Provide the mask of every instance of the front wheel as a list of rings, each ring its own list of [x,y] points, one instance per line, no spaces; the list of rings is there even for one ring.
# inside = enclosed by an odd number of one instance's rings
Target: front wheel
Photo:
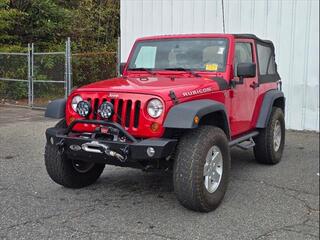
[[[63,186],[70,188],[79,188],[87,186],[95,182],[99,177],[103,171],[105,166],[104,164],[98,164],[69,159],[60,152],[58,147],[50,142],[47,142],[45,149],[45,163],[46,169],[49,175],[53,181]]]
[[[211,126],[202,126],[197,129],[191,131],[180,139],[174,166],[174,188],[177,198],[183,206],[189,209],[197,211],[206,212],[212,211],[219,206],[225,194],[228,184],[230,169],[230,155],[228,143],[228,140],[224,132],[219,128]]]
[[[254,139],[256,144],[254,148],[254,152],[256,160],[261,163],[268,164],[276,164],[281,160],[284,147],[285,139],[285,123],[283,110],[281,108],[273,107],[269,121],[265,129],[262,129],[257,137]]]

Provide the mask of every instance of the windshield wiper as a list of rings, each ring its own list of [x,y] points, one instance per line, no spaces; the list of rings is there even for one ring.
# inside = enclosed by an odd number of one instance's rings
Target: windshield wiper
[[[156,74],[150,69],[148,68],[130,68],[127,70],[134,71],[145,71],[152,75]]]
[[[196,77],[200,77],[202,76],[192,70],[187,68],[179,67],[175,67],[177,68],[165,68],[165,70],[180,71],[184,71],[191,74],[192,75]]]

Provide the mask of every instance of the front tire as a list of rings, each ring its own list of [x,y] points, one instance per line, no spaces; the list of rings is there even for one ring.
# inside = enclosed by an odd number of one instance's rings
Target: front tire
[[[55,182],[65,187],[72,188],[79,188],[87,186],[93,184],[100,176],[104,169],[105,165],[101,164],[87,163],[66,158],[61,152],[58,147],[50,142],[47,142],[45,149],[45,163],[46,169],[51,179]]]
[[[266,128],[261,130],[258,136],[254,139],[256,144],[254,148],[254,152],[256,161],[265,164],[277,164],[281,160],[284,147],[285,139],[285,125],[284,114],[282,109],[277,107],[273,107],[270,118],[266,127]]]
[[[199,128],[191,131],[180,139],[174,166],[174,190],[177,198],[184,207],[195,211],[208,212],[217,208],[221,202],[225,194],[229,180],[230,168],[230,153],[228,144],[228,140],[224,132],[219,128],[211,126],[200,126]]]

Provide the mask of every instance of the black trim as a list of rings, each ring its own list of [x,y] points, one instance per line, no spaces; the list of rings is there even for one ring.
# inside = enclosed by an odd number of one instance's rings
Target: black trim
[[[253,131],[253,132],[246,134],[236,138],[233,140],[229,142],[229,147],[232,147],[240,143],[250,139],[251,138],[258,135],[260,133],[257,131]]]
[[[225,90],[230,88],[230,86],[227,81],[223,78],[219,77],[212,77],[211,79],[215,81],[219,86],[220,91],[221,90]]]
[[[271,90],[269,90],[269,91],[265,93],[262,105],[261,106],[259,116],[256,124],[256,128],[264,128],[266,127],[269,120],[274,102],[277,99],[282,98],[285,100],[283,92],[275,89]]]
[[[109,126],[116,128],[124,134],[129,140],[133,142],[137,142],[137,140],[130,134],[119,124],[115,122],[106,121],[100,120],[89,120],[79,119],[81,120],[76,120],[71,123],[66,130],[66,134],[67,134],[73,131],[74,126],[80,123],[84,124],[83,123],[100,125]]]
[[[60,149],[68,158],[91,162],[109,164],[126,167],[136,167],[143,168],[143,166],[135,163],[139,163],[141,161],[153,161],[156,159],[162,159],[171,155],[174,151],[177,143],[176,139],[155,138],[151,138],[139,141],[129,142],[112,141],[106,140],[96,139],[94,133],[89,137],[82,137],[79,135],[69,134],[70,126],[69,129],[61,128],[54,128],[56,127],[46,129],[46,137],[48,144],[56,144]],[[82,147],[82,144],[91,142],[96,141],[109,147],[109,150],[119,153],[125,157],[125,161],[121,161],[114,157],[103,153],[97,153],[85,151]],[[147,154],[147,147],[153,147],[155,151],[154,156],[150,157]],[[92,124],[101,124],[101,121],[95,120],[86,120]],[[73,150],[72,145],[79,146],[78,150]]]
[[[274,82],[276,82],[280,80],[281,79],[278,73],[275,74],[261,75],[259,73],[258,78],[259,85],[260,84]]]
[[[263,43],[268,45],[272,45],[273,47],[273,42],[269,40],[265,40],[261,39],[255,35],[253,34],[234,34],[232,35],[236,38],[243,39],[253,39],[261,43]]]
[[[58,119],[64,118],[65,117],[66,99],[58,99],[49,103],[46,109],[45,113],[45,117],[53,118]]]
[[[197,115],[200,119],[203,117],[211,113],[222,112],[226,126],[226,134],[229,134],[230,131],[229,128],[228,120],[225,107],[222,103],[212,100],[193,100],[195,101],[186,102],[173,106],[169,111],[165,120],[164,125],[165,128],[184,129],[193,129],[199,126],[194,122],[194,119]]]
[[[252,34],[233,34],[234,37],[238,39],[251,39],[255,40],[255,45],[257,57],[258,73],[258,80],[259,84],[269,83],[272,82],[276,82],[281,79],[281,78],[278,72],[277,71],[277,65],[275,62],[276,66],[276,70],[275,68],[276,73],[274,74],[270,74],[262,75],[260,74],[260,70],[259,57],[257,44],[264,45],[262,46],[270,47],[272,52],[269,59],[268,64],[269,64],[271,58],[274,57],[275,59],[275,50],[273,42],[269,40],[264,40],[257,37],[256,35]]]

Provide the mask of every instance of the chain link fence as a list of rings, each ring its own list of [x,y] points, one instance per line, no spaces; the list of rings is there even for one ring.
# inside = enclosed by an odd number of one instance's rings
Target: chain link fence
[[[64,52],[37,52],[33,44],[29,44],[26,52],[16,53],[10,53],[0,52],[0,102],[4,104],[10,104],[26,106],[34,108],[45,108],[50,101],[60,98],[67,97],[71,90],[89,83],[114,77],[118,74],[117,70],[119,65],[117,60],[118,56],[117,52],[89,52],[75,53],[71,54],[71,41],[67,39]]]
[[[0,52],[0,102],[7,102],[11,104],[28,105],[29,87],[29,69],[30,57],[28,52],[22,53],[8,53]]]

